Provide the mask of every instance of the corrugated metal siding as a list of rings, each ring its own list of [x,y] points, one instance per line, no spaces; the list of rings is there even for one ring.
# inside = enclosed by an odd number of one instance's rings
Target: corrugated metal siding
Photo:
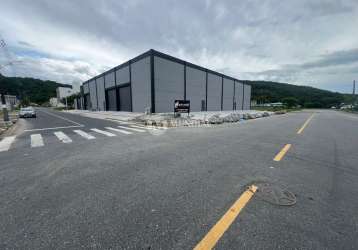
[[[83,88],[84,94],[88,94],[89,92],[89,88],[88,83],[84,84],[83,83]]]
[[[234,88],[234,81],[229,79],[224,78],[223,87],[223,110],[233,110],[233,106]]]
[[[96,79],[97,89],[98,106],[98,110],[104,111],[105,109],[105,91],[104,82],[104,78],[103,76]]]
[[[86,94],[84,97],[84,105],[85,103],[84,108],[87,110],[91,110],[91,107],[90,94]]]
[[[173,111],[174,100],[179,99],[184,99],[184,65],[161,58],[157,57],[154,57],[155,87],[155,112],[169,112]]]
[[[195,69],[190,67],[186,67],[186,99],[191,101],[190,102],[191,106],[191,111],[201,111],[202,103],[201,105],[203,99],[205,102],[206,96],[206,72],[201,70]]]
[[[128,83],[130,81],[129,72],[129,66],[127,66],[117,70],[116,73],[116,80],[117,85]]]
[[[131,73],[132,71],[131,78],[132,94],[133,112],[144,112],[146,108],[151,106],[151,90],[150,67],[150,57],[148,57],[136,62],[131,65]]]
[[[130,112],[131,110],[131,93],[130,86],[125,86],[127,87],[123,87],[119,88],[119,95],[120,107],[120,111],[126,111]]]
[[[207,106],[207,110],[210,111],[217,111],[221,110],[221,93],[222,79],[221,77],[214,74],[208,73],[208,89]]]
[[[107,110],[113,111],[117,111],[117,96],[116,89],[109,89],[111,90],[107,90],[107,95],[108,101],[107,99],[108,105]]]
[[[236,81],[235,84],[235,96],[236,106],[236,110],[242,110],[243,106],[243,84],[241,83]]]
[[[113,72],[111,72],[105,75],[105,86],[106,90],[108,88],[114,87],[115,85],[115,73]]]
[[[246,85],[245,83],[244,88],[244,110],[248,110],[250,109],[251,95],[251,85]]]
[[[89,82],[90,99],[90,103],[91,102],[89,107],[91,107],[88,109],[92,110],[96,110],[97,108],[97,98],[96,89],[95,80],[93,80]]]

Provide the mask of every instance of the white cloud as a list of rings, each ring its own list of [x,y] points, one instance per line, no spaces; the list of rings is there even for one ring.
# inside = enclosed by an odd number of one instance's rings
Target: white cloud
[[[15,0],[7,0],[2,3],[0,11],[0,34],[7,42],[14,58],[21,58],[25,63],[14,65],[12,70],[7,68],[1,72],[9,75],[14,74],[56,80],[65,83],[80,82],[123,62],[151,48],[156,49],[195,63],[244,79],[274,80],[338,90],[347,91],[345,84],[358,76],[354,69],[355,61],[348,62],[344,65],[333,62],[318,69],[314,64],[329,59],[332,55],[352,51],[358,48],[358,38],[355,25],[358,21],[358,3],[354,0],[349,1],[323,0],[313,2],[309,0],[299,1],[294,0],[286,1],[271,0],[231,1],[142,1],[138,0],[118,1],[73,0],[53,1],[34,0],[30,4],[25,1]],[[0,62],[10,60],[0,54]],[[350,58],[349,52],[343,58]]]

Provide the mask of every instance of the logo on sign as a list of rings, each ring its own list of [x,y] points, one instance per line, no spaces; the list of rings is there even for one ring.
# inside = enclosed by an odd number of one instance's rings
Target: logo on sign
[[[174,105],[174,112],[177,113],[190,113],[190,101],[188,100],[175,100]]]

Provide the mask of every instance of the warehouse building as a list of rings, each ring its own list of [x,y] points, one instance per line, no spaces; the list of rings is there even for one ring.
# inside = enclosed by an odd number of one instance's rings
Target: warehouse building
[[[251,86],[243,83],[237,79],[179,59],[163,53],[154,50],[150,50],[138,56],[83,83],[81,90],[83,98],[81,107],[88,110],[109,111],[125,111],[142,112],[149,110],[154,113],[165,112],[173,112],[174,100],[190,100],[190,111],[250,110]]]

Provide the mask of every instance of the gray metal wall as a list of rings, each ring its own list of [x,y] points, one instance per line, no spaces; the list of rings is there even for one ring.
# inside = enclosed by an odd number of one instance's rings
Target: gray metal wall
[[[105,91],[104,80],[104,76],[102,76],[96,79],[97,89],[98,110],[103,111],[105,111],[105,107],[106,103],[105,98]]]
[[[89,86],[90,100],[89,110],[97,110],[97,97],[95,80],[93,80],[89,82]]]
[[[210,111],[217,111],[221,110],[221,95],[222,77],[211,73],[208,73],[208,81],[207,100],[207,110]]]
[[[130,81],[129,70],[129,66],[127,66],[117,70],[116,73],[116,85],[120,85],[122,84],[129,83]]]
[[[131,90],[129,85],[125,85],[127,86],[120,87],[119,90],[119,97],[120,107],[120,111],[125,111],[129,112],[132,110],[131,105]]]
[[[234,81],[226,78],[224,78],[223,85],[223,110],[233,110],[233,106],[234,88]]]
[[[241,82],[235,81],[235,98],[236,106],[236,110],[242,110],[243,106],[243,84]]]
[[[114,87],[115,85],[115,74],[113,71],[105,75],[105,86],[106,90],[108,88]]]
[[[184,99],[184,65],[155,56],[154,58],[155,86],[154,85],[155,93],[155,112],[169,112],[173,111],[174,100],[179,99]]]
[[[190,100],[191,110],[192,111],[201,111],[202,104],[201,103],[203,99],[205,102],[206,96],[206,72],[201,70],[196,69],[188,66],[187,68],[186,66],[186,100]]]
[[[117,92],[115,88],[107,90],[107,110],[113,111],[117,111]]]
[[[251,85],[249,85],[245,84],[244,87],[244,110],[249,110],[251,105],[250,106],[251,96]]]
[[[198,66],[195,67],[178,59],[154,51],[152,55],[154,56],[154,96],[155,112],[173,112],[174,99],[184,99],[184,97],[191,102],[191,111],[202,111],[202,101],[207,100],[206,106],[208,111],[232,110],[235,101],[237,110],[246,109],[250,109],[251,91],[251,86],[243,84],[225,77],[223,78],[221,74],[216,74]],[[152,104],[151,67],[151,55],[149,51],[137,61],[128,66],[128,62],[119,66],[123,68],[112,71],[96,79],[97,87],[94,79],[83,85],[83,94],[90,93],[90,98],[89,109],[96,110],[106,110],[105,95],[105,89],[130,83],[132,111],[137,112],[142,112]],[[184,88],[184,80],[187,83]],[[184,72],[187,77],[184,79]],[[187,65],[185,70],[184,64]]]
[[[132,96],[132,102],[133,106],[132,108],[133,112],[144,112],[146,107],[151,107],[151,86],[150,63],[150,56],[136,62],[131,65],[131,74]]]
[[[88,94],[89,92],[89,87],[88,83],[84,83],[86,84],[83,84],[83,88],[84,94]]]

